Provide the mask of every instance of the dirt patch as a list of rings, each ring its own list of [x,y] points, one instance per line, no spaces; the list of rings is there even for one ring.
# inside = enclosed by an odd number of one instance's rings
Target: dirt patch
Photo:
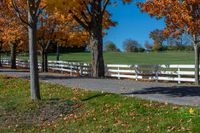
[[[75,103],[71,101],[70,101],[51,100],[46,102],[38,104],[38,107],[27,111],[18,113],[13,111],[14,112],[5,112],[1,115],[0,116],[0,128],[18,127],[19,126],[23,125],[29,126],[33,126],[49,124],[54,122],[58,119],[62,117],[72,113],[81,107],[81,104]]]

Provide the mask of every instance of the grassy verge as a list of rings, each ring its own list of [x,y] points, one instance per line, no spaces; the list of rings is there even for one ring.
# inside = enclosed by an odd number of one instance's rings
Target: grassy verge
[[[15,78],[4,77],[0,76],[0,132],[73,132],[125,132],[199,132],[200,128],[200,108],[194,108],[189,112],[190,107],[171,105],[135,99],[136,98],[124,97],[119,95],[106,93],[85,91],[74,88],[67,88],[63,86],[44,83],[41,84],[41,91],[43,100],[36,102],[30,101],[29,90],[29,81],[21,79]]]

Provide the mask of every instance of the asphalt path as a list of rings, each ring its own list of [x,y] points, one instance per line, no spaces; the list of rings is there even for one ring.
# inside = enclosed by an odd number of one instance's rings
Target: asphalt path
[[[192,86],[180,85],[173,83],[166,83],[146,82],[142,82],[130,80],[126,80],[106,79],[98,79],[79,77],[69,77],[65,75],[61,74],[49,73],[40,73],[40,79],[41,81],[50,83],[63,85],[69,87],[77,88],[95,91],[103,91],[105,92],[121,94],[122,95],[135,97],[148,100],[157,101],[165,103],[170,103],[180,105],[199,106],[200,104],[200,87]],[[10,70],[0,69],[0,74],[3,75],[13,76],[23,78],[29,79],[29,73],[28,71],[20,70]]]

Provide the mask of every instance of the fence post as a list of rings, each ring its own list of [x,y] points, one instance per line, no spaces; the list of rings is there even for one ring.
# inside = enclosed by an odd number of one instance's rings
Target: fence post
[[[83,74],[83,63],[78,64],[80,65],[80,70],[79,73],[81,77]]]
[[[156,73],[156,82],[158,82],[158,66],[156,66],[156,71],[155,69]]]
[[[63,64],[60,63],[61,67],[61,72],[63,75]]]
[[[104,74],[105,72],[105,77],[108,77],[109,76],[108,71],[108,69],[107,64],[104,65],[105,70]]]
[[[135,71],[136,77],[136,81],[138,81],[138,72],[137,69],[138,71],[138,66],[136,64],[135,66]]]
[[[181,82],[181,77],[180,72],[181,70],[179,66],[178,67],[178,84],[182,83]]]
[[[120,79],[120,67],[118,65],[118,79]]]
[[[69,63],[70,67],[70,76],[73,76],[73,67],[71,63]]]

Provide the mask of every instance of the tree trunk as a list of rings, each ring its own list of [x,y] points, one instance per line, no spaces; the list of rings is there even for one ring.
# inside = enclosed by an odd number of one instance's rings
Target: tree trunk
[[[12,45],[11,43],[11,69],[16,69],[16,51],[17,45],[13,43]]]
[[[196,46],[194,46],[195,56],[195,81],[196,85],[199,85],[199,48],[196,44]]]
[[[2,67],[2,43],[0,43],[0,67]]]
[[[42,48],[42,61],[41,66],[42,64],[41,69],[42,67],[42,72],[45,72],[44,67],[45,69],[44,65],[45,55],[44,48]]]
[[[60,48],[58,43],[57,45],[56,56],[56,60],[59,61],[60,59]]]
[[[48,72],[48,54],[47,50],[45,50],[44,55],[44,72]]]
[[[2,54],[1,53],[2,53],[0,49],[0,66],[1,68],[2,66]]]
[[[39,100],[41,99],[40,94],[39,81],[38,66],[37,51],[36,44],[37,40],[35,39],[37,39],[36,35],[37,29],[37,23],[33,19],[30,14],[30,11],[28,14],[28,20],[31,25],[32,26],[28,26],[29,42],[29,49],[30,71],[30,80],[31,92],[31,96],[32,100]]]
[[[48,53],[44,48],[42,51],[42,72],[48,72]]]
[[[90,4],[90,17],[88,22],[83,22],[82,19],[81,19],[75,15],[73,15],[73,17],[83,28],[89,32],[90,36],[89,43],[92,53],[92,73],[93,77],[99,78],[105,76],[103,53],[103,37],[102,32],[103,32],[102,28],[103,18],[105,11],[106,7],[109,3],[109,1],[107,1],[108,3],[104,5],[101,3],[104,3],[100,0],[92,0]]]
[[[95,34],[92,33],[90,36],[90,44],[92,52],[92,73],[93,77],[100,78],[104,77],[105,75],[103,54],[103,41],[102,36],[100,32],[99,32]]]

